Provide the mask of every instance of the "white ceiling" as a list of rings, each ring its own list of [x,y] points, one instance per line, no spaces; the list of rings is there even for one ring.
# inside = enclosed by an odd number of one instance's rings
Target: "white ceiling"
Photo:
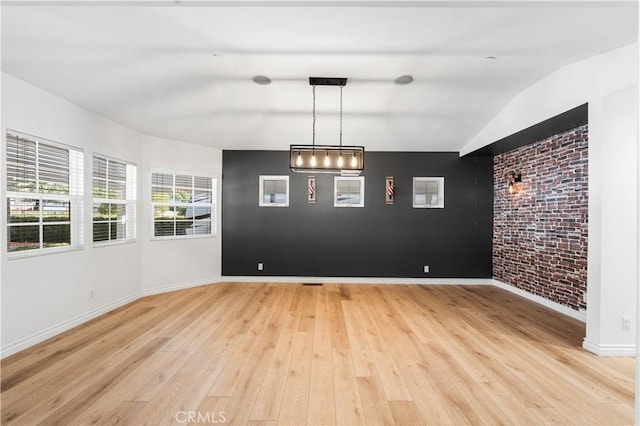
[[[523,89],[564,65],[637,41],[637,6],[635,2],[590,2],[418,1],[284,2],[280,1],[226,2],[179,1],[123,2],[116,6],[103,2],[11,2],[2,6],[2,70],[142,133],[227,149],[288,149],[289,144],[311,144],[312,96],[308,76],[348,77],[344,93],[344,144],[365,146],[367,150],[427,151],[460,149]],[[335,87],[317,87],[317,143],[337,144],[339,90]],[[393,78],[407,74],[414,76],[415,82],[406,86],[394,85]],[[256,74],[271,77],[272,85],[260,86],[251,81]]]

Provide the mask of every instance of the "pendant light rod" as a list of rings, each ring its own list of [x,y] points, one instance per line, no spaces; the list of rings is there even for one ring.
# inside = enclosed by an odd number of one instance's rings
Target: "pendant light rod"
[[[343,128],[343,86],[340,86],[340,127],[339,142],[340,148],[342,148]]]
[[[316,126],[316,86],[314,85],[312,86],[313,100],[313,107],[312,111],[313,115],[313,119],[312,132],[313,132],[312,137],[312,145],[315,146]]]

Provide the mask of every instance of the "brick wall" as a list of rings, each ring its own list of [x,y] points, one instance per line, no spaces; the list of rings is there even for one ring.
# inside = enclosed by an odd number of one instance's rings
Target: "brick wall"
[[[576,310],[587,307],[583,297],[586,290],[587,270],[588,170],[588,139],[587,124],[563,133],[496,156],[494,160],[494,207],[493,274],[495,279]],[[514,170],[522,173],[522,191],[517,194],[508,194],[505,174]]]

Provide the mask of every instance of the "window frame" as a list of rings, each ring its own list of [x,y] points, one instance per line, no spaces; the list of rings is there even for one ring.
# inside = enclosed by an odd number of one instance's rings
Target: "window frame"
[[[92,156],[92,185],[91,189],[92,209],[92,240],[94,247],[101,247],[120,244],[133,243],[137,240],[137,164],[128,161],[94,152]],[[125,235],[133,235],[122,239],[120,238],[95,241],[95,223],[109,223],[109,229],[108,235],[110,238],[111,232],[110,226],[113,221],[109,220],[96,222],[94,215],[95,204],[121,205],[125,205],[125,215],[127,218],[125,222]],[[108,191],[109,175],[109,162],[119,163],[125,165],[125,199],[113,198],[101,198],[95,197],[95,180],[97,179],[106,181],[106,191]],[[106,169],[106,177],[102,178],[95,175],[95,169],[94,164],[96,159],[107,160]]]
[[[445,208],[445,192],[444,177],[414,177],[413,181],[412,200],[413,208],[427,208],[431,209],[438,208]],[[416,203],[416,182],[438,182],[438,203],[435,205],[431,205],[426,203]]]
[[[365,176],[334,176],[334,207],[348,207],[361,208],[365,207]],[[343,181],[359,181],[359,203],[346,203],[338,201],[338,182]]]
[[[189,171],[185,171],[161,169],[155,169],[151,168],[149,173],[150,181],[149,181],[151,209],[150,213],[151,223],[151,241],[158,241],[175,240],[186,239],[211,238],[217,237],[217,206],[218,180],[216,176],[211,174]],[[174,235],[167,235],[155,236],[155,229],[156,222],[155,213],[155,206],[196,208],[197,207],[209,207],[211,212],[210,217],[210,233],[206,234],[175,234],[175,227],[174,230]],[[194,178],[205,178],[211,180],[211,203],[197,203],[193,202],[189,203],[177,202],[163,202],[153,201],[153,174],[166,174],[173,175],[173,181],[172,192],[175,197],[176,181],[176,176],[190,176],[192,179],[192,191],[196,190]],[[162,187],[168,187],[164,185],[155,185]],[[173,223],[177,222],[176,218]]]
[[[290,184],[288,175],[259,175],[259,207],[289,207]],[[264,201],[264,185],[265,181],[285,181],[286,185],[286,195],[286,201],[282,203],[273,202],[273,203]]]
[[[3,170],[5,178],[4,191],[5,210],[4,223],[6,238],[4,249],[8,260],[32,257],[74,251],[84,249],[84,151],[80,148],[6,128],[4,136],[5,140]],[[24,139],[34,144],[34,167],[33,172],[35,191],[9,191],[9,138]],[[67,194],[52,193],[42,192],[40,186],[42,179],[41,167],[44,161],[40,156],[41,146],[67,151],[68,161],[66,171],[68,175]],[[9,247],[11,239],[11,229],[28,226],[38,226],[39,239],[37,248],[11,251]],[[34,200],[38,208],[38,221],[11,223],[11,200]],[[45,226],[69,225],[69,241],[68,245],[45,247]],[[69,219],[61,221],[45,221],[45,206],[46,202],[61,203],[68,203],[68,211]]]

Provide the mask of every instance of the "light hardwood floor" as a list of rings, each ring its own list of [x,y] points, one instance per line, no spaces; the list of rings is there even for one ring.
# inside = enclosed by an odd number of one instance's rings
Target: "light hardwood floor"
[[[195,423],[265,425],[288,424],[633,424],[634,359],[597,357],[580,348],[585,325],[491,286],[343,285],[306,286],[290,284],[223,283],[144,298],[2,361],[2,424],[180,424]]]

